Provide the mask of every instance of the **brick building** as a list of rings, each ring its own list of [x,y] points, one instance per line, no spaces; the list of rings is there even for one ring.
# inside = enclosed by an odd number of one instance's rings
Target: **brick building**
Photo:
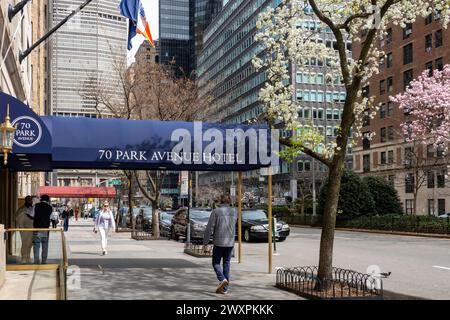
[[[439,14],[432,14],[425,19],[420,17],[413,23],[404,28],[393,26],[387,30],[389,34],[378,44],[380,49],[386,53],[385,59],[380,62],[380,73],[372,77],[368,86],[363,88],[363,95],[370,97],[375,97],[375,103],[381,103],[379,111],[372,119],[365,117],[362,131],[365,137],[370,133],[376,133],[372,139],[362,138],[354,149],[354,170],[362,175],[376,175],[383,176],[393,184],[398,191],[406,213],[411,214],[416,213],[422,215],[426,214],[435,215],[450,212],[450,183],[446,177],[446,165],[449,159],[441,156],[439,150],[434,150],[431,145],[407,144],[400,129],[400,124],[408,120],[408,115],[398,108],[398,105],[389,101],[389,97],[404,92],[410,81],[418,77],[424,70],[429,69],[430,73],[435,69],[442,69],[444,65],[450,63],[450,30],[442,28]],[[354,42],[354,53],[358,54],[360,50],[360,43]]]

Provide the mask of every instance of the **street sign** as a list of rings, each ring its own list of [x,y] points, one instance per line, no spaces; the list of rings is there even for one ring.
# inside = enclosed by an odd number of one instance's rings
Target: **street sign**
[[[236,188],[235,186],[231,186],[230,189],[230,193],[231,197],[236,197]]]
[[[180,176],[180,195],[183,196],[187,196],[189,193],[189,181],[188,176],[189,172],[187,171],[181,171]]]
[[[271,166],[270,168],[272,168],[272,175],[275,175],[280,173],[280,166]],[[269,167],[264,168],[261,168],[260,171],[260,175],[263,176],[268,176],[269,173]]]
[[[112,180],[108,182],[108,185],[111,186],[118,185],[122,185],[122,181],[118,179],[114,179],[116,180]]]

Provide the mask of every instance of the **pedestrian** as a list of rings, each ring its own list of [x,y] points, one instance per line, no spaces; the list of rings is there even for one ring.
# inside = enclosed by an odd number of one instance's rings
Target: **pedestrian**
[[[34,229],[49,229],[50,225],[50,217],[53,211],[53,210],[50,204],[50,199],[48,195],[42,195],[39,203],[35,205],[34,211],[35,211],[33,226]],[[49,231],[33,231],[33,241],[34,261],[35,265],[40,264],[39,257],[40,248],[42,243],[42,249],[41,264],[47,264]]]
[[[68,207],[66,206],[63,211],[62,215],[63,223],[64,232],[67,232],[69,228],[70,212]]]
[[[77,206],[75,209],[75,221],[78,221],[79,212],[79,208]]]
[[[228,196],[224,195],[220,197],[220,204],[217,208],[213,210],[210,217],[204,234],[203,245],[203,251],[208,253],[208,246],[211,236],[213,236],[213,251],[212,264],[217,276],[219,283],[216,289],[216,293],[224,294],[228,293],[230,280],[230,264],[235,242],[235,234],[237,219],[237,213],[235,209],[230,206],[231,200]],[[223,270],[221,267],[221,261],[223,261]]]
[[[33,229],[34,210],[33,203],[33,198],[30,196],[25,197],[25,201],[24,205],[17,210],[15,217],[16,227],[20,229]],[[32,230],[28,231],[22,230],[24,231],[20,231],[21,243],[21,264],[31,264],[31,252],[33,236]]]
[[[111,210],[107,201],[103,203],[103,208],[99,211],[95,220],[95,224],[94,231],[95,233],[99,232],[101,237],[101,241],[102,255],[107,255],[107,244],[108,236],[110,231],[115,232],[115,221],[114,216]]]
[[[53,211],[50,217],[51,223],[52,221],[52,226],[53,228],[57,228],[59,221],[59,213],[55,205],[53,208]]]

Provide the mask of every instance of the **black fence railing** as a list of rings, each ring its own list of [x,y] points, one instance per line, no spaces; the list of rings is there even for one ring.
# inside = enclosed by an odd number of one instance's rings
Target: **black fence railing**
[[[382,281],[379,276],[373,275],[365,274],[350,270],[337,268],[332,269],[332,279],[319,279],[317,275],[318,273],[318,268],[314,266],[306,266],[308,267],[284,268],[277,269],[276,280],[276,287],[291,292],[295,293],[303,297],[313,299],[383,299],[383,286]]]
[[[422,233],[450,235],[450,218],[443,218],[432,216],[393,215],[387,215],[383,216],[364,216],[358,217],[338,216],[336,220],[336,228],[345,228],[364,229],[397,232]],[[319,215],[314,216],[310,215],[287,216],[283,220],[292,225],[304,225],[316,227],[321,227],[323,222],[323,216]]]

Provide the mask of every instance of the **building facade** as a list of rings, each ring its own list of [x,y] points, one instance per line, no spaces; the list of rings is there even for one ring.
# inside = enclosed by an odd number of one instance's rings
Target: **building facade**
[[[109,112],[97,105],[95,88],[87,85],[87,81],[97,81],[105,92],[119,100],[123,99],[123,94],[119,89],[121,66],[127,54],[127,20],[120,15],[119,6],[120,0],[95,0],[78,13],[52,36],[49,47],[50,70],[50,114],[58,116],[79,117],[106,117],[110,116]],[[89,170],[72,171],[68,170],[59,170],[46,177],[47,184],[58,186],[71,185],[82,185],[82,181],[91,181],[92,185],[99,185],[102,180],[116,177],[113,173],[99,173]],[[49,25],[54,26],[67,16],[83,2],[82,0],[73,1],[65,0],[51,0],[50,6]]]
[[[400,128],[401,124],[409,120],[408,114],[399,109],[397,104],[390,101],[390,97],[405,91],[411,80],[415,79],[425,70],[429,70],[430,74],[436,69],[442,69],[444,65],[450,63],[450,30],[442,28],[439,14],[432,14],[426,18],[418,18],[414,23],[407,25],[404,29],[393,26],[387,30],[387,37],[377,45],[386,53],[385,59],[380,63],[380,73],[371,78],[368,86],[363,88],[363,95],[375,98],[375,103],[380,104],[380,110],[371,120],[368,114],[364,119],[363,130],[364,138],[360,140],[354,150],[354,170],[362,175],[374,175],[383,176],[395,186],[403,203],[405,214],[436,215],[450,211],[450,184],[446,176],[449,158],[441,156],[439,150],[434,150],[431,145],[427,146],[411,143],[405,143],[404,135]],[[354,42],[355,53],[360,51],[360,44]],[[371,132],[376,134],[372,139],[367,138]]]
[[[228,123],[245,123],[263,114],[263,104],[259,99],[260,90],[266,85],[267,78],[265,69],[256,70],[252,63],[252,59],[263,52],[263,47],[254,40],[257,32],[256,23],[261,12],[270,6],[277,6],[281,2],[276,0],[255,0],[251,1],[229,0],[204,33],[204,47],[199,59],[198,69],[200,93],[212,95],[213,121]],[[296,90],[293,99],[298,105],[299,119],[303,125],[314,125],[321,131],[327,141],[334,139],[337,134],[342,112],[342,107],[346,97],[345,90],[339,80],[335,83],[327,83],[325,76],[327,66],[322,61],[312,60],[307,67],[307,72],[297,71],[296,65],[290,66],[291,82]],[[279,196],[290,196],[295,199],[300,194],[312,192],[312,183],[319,189],[326,172],[325,166],[305,155],[293,163],[281,162],[279,172],[274,177],[274,182],[281,191]],[[214,173],[202,175],[203,183],[215,181],[220,185],[226,182],[230,183],[230,175],[225,174],[219,177]],[[330,29],[320,35],[329,47],[333,46],[334,37]],[[259,170],[245,174],[246,180],[259,183]],[[304,22],[304,27],[309,29],[317,26],[314,20]],[[349,57],[351,54],[351,41],[347,45]],[[290,136],[292,132],[282,132],[283,137]]]
[[[179,76],[185,75],[189,77],[194,69],[195,57],[194,30],[195,0],[159,0],[159,39],[160,61],[165,64],[173,64],[175,69],[175,73]]]

